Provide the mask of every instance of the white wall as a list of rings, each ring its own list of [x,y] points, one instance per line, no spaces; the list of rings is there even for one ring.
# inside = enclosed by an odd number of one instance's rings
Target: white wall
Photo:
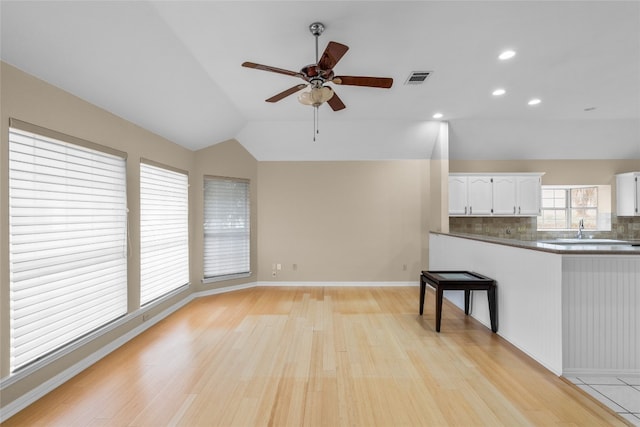
[[[559,376],[562,372],[562,256],[557,254],[518,248],[437,234],[430,234],[430,251],[429,270],[458,270],[473,271],[491,278],[497,281],[498,333],[503,337],[547,368]],[[486,291],[474,291],[472,300],[473,308],[472,316],[489,328],[490,323]],[[452,302],[463,308],[459,297]],[[446,333],[446,322],[441,327],[441,333]],[[447,292],[447,297],[453,293],[462,294],[462,292]]]

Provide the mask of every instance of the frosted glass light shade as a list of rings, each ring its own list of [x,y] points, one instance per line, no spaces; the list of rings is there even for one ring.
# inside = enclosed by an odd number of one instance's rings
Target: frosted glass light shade
[[[316,106],[316,107],[329,100],[334,94],[333,90],[329,87],[323,86],[324,87],[313,88],[309,91],[304,91],[299,94],[298,97],[299,102],[305,105]]]

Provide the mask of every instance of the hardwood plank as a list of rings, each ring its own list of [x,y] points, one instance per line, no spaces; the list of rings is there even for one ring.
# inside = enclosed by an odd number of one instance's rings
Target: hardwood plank
[[[2,424],[8,426],[159,426],[274,426],[505,425],[626,425],[624,421],[571,384],[560,379],[508,343],[449,303],[444,311],[446,327],[441,334],[434,333],[434,304],[425,304],[424,316],[418,316],[418,289],[414,287],[386,288],[272,287],[251,289],[197,299]]]

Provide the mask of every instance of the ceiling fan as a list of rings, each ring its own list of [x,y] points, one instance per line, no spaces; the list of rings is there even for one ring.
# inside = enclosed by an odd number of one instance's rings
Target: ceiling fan
[[[349,48],[345,45],[333,41],[329,42],[321,57],[318,57],[318,38],[323,32],[325,28],[321,22],[315,22],[308,27],[315,40],[316,63],[305,66],[298,72],[288,70],[250,62],[243,62],[243,67],[278,73],[300,78],[306,82],[297,85],[283,91],[267,99],[266,102],[277,102],[309,86],[310,89],[299,94],[298,99],[302,104],[318,107],[326,101],[334,112],[344,109],[345,105],[332,88],[325,84],[330,83],[334,84],[383,88],[390,88],[393,83],[393,78],[356,76],[335,76],[333,69]]]

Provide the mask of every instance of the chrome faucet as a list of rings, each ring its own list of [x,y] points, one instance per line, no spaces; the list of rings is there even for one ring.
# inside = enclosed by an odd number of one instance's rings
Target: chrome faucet
[[[584,220],[582,219],[580,219],[578,228],[578,232],[576,237],[579,239],[581,239],[583,238]]]

